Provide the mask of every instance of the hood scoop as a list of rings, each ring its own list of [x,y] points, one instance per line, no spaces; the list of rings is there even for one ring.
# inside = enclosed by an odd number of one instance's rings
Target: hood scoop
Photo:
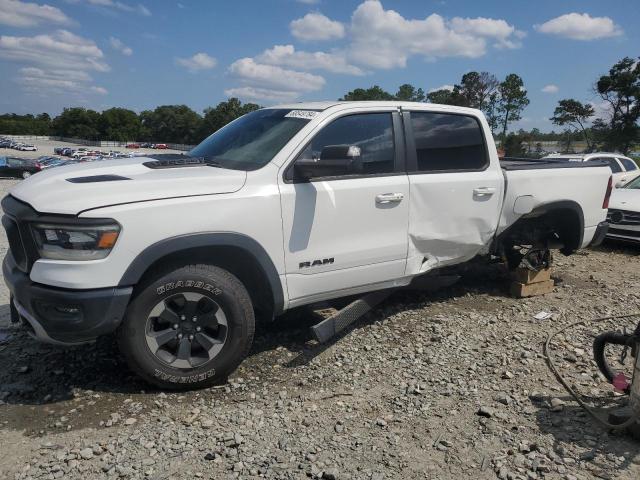
[[[129,178],[117,175],[94,175],[92,176],[88,176],[69,178],[65,180],[71,183],[88,183],[107,182],[111,181],[132,180]]]

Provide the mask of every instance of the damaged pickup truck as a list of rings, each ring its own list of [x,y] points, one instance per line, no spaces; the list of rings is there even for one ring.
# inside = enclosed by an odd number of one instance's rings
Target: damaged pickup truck
[[[398,102],[335,102],[295,104],[262,109],[245,115],[216,132],[186,154],[104,161],[52,169],[18,184],[2,202],[3,223],[11,247],[3,263],[4,278],[12,294],[12,318],[23,323],[37,339],[60,344],[77,344],[116,332],[121,349],[132,369],[146,380],[164,388],[198,388],[224,380],[249,353],[256,319],[271,320],[291,308],[353,295],[405,286],[421,275],[480,256],[502,258],[516,265],[533,252],[559,248],[564,255],[601,241],[607,231],[607,206],[612,187],[609,166],[548,160],[541,161],[499,160],[489,126],[478,110],[430,104]]]

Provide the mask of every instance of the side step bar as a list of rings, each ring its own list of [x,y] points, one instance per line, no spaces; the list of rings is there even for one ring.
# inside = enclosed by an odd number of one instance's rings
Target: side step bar
[[[390,289],[375,291],[367,294],[342,308],[312,327],[311,328],[313,334],[316,340],[321,343],[325,343],[332,338],[344,330],[396,291],[399,288],[390,288]],[[448,275],[434,276],[424,275],[415,278],[409,285],[400,288],[412,291],[433,291],[453,285],[460,279],[460,275]]]
[[[325,343],[357,320],[393,293],[396,289],[390,289],[372,292],[354,301],[335,313],[312,327],[310,327],[317,341],[321,343]]]

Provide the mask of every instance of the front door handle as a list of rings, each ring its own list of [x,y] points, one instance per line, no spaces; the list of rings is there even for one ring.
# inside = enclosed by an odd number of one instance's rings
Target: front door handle
[[[478,187],[473,190],[474,195],[479,197],[486,196],[490,196],[492,195],[496,192],[496,188],[492,187]]]
[[[376,203],[381,204],[398,203],[402,201],[405,196],[401,193],[386,193],[384,194],[380,194],[376,196]]]

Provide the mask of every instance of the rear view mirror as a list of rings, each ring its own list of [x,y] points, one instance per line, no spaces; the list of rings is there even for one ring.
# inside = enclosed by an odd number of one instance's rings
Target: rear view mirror
[[[361,150],[358,146],[339,145],[335,146],[327,146],[322,149],[319,159],[299,159],[295,164],[295,171],[298,178],[305,179],[309,179],[319,177],[336,176],[345,175],[356,172],[359,158],[361,154]]]

